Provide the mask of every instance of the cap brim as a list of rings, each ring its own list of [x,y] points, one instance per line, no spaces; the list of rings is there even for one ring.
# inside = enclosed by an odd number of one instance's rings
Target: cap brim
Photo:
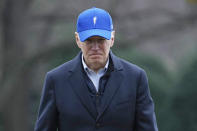
[[[83,42],[87,39],[93,36],[98,36],[103,37],[109,40],[111,39],[111,31],[104,30],[98,29],[90,29],[92,30],[88,30],[80,32],[79,33],[80,41]]]

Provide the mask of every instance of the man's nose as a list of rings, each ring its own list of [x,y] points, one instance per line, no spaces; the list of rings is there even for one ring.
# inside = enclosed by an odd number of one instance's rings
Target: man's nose
[[[94,41],[92,44],[92,49],[98,50],[99,49],[99,45],[98,41]]]

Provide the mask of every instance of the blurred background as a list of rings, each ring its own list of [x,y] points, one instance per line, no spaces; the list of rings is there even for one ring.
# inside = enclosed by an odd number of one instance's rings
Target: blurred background
[[[43,83],[46,72],[67,61],[73,58],[79,51],[74,38],[75,27],[78,14],[85,9],[95,6],[107,10],[111,15],[113,19],[116,32],[116,37],[114,46],[112,49],[113,53],[145,69],[148,76],[151,93],[155,103],[155,108],[158,125],[160,131],[197,131],[197,35],[197,0],[101,0],[5,0],[1,0],[0,3],[0,131],[33,131],[34,125],[36,120]]]

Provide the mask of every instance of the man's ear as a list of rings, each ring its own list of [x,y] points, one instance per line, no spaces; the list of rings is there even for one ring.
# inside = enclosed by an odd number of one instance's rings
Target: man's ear
[[[77,44],[80,49],[81,47],[79,35],[76,31],[75,33],[75,39]]]
[[[115,31],[112,31],[111,34],[111,43],[110,47],[112,47],[114,43],[115,37]]]

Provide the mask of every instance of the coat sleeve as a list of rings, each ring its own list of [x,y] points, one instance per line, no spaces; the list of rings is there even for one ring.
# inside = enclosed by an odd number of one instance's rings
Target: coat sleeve
[[[52,79],[50,75],[49,76],[48,72],[45,78],[44,86],[42,92],[40,103],[39,109],[38,116],[35,126],[34,131],[56,131],[57,129],[58,114],[57,112],[55,100],[54,84]]]
[[[135,131],[158,131],[156,120],[154,109],[154,104],[150,94],[150,91],[148,85],[148,80],[145,71],[142,70],[140,74],[138,86],[137,92],[136,107],[135,127]]]

